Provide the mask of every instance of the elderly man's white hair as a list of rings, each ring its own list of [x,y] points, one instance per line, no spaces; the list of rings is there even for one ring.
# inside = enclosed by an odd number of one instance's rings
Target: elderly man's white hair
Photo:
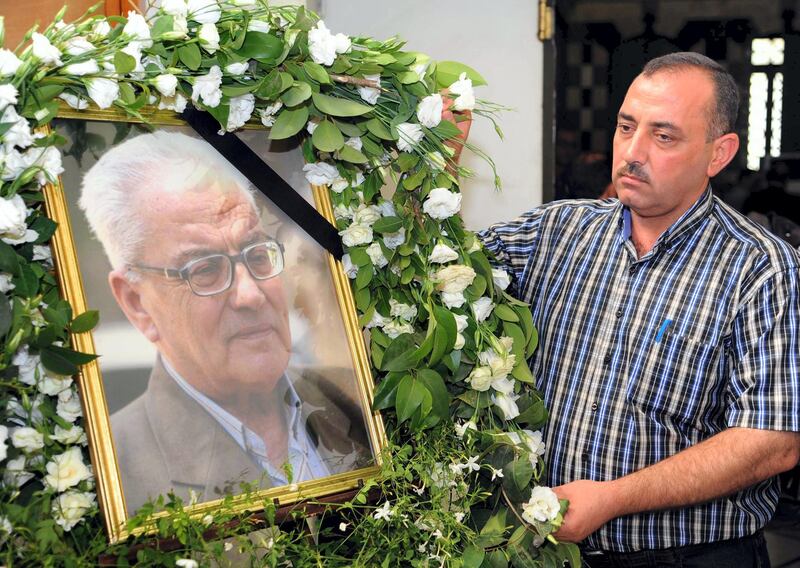
[[[182,193],[194,190],[199,191],[209,188],[228,189],[231,184],[243,193],[257,212],[251,187],[246,178],[206,142],[177,132],[157,131],[132,138],[108,151],[84,176],[79,204],[85,213],[91,229],[101,243],[113,268],[117,269],[135,263],[138,255],[147,242],[144,224],[137,211],[137,206],[146,192]]]

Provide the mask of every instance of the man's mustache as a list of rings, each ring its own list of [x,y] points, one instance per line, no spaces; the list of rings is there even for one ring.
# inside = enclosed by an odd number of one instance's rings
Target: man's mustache
[[[634,162],[625,165],[616,171],[617,177],[628,176],[636,178],[646,183],[649,183],[649,176],[638,162]]]

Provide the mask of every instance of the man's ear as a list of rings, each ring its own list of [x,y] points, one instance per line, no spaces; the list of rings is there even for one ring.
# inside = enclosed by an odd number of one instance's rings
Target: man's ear
[[[158,330],[152,318],[143,304],[138,286],[128,280],[125,275],[126,269],[114,269],[109,274],[108,279],[111,290],[118,304],[130,322],[151,342],[156,343],[159,339]]]
[[[707,174],[710,179],[716,176],[723,168],[727,166],[736,154],[739,147],[739,139],[737,134],[733,133],[729,133],[719,137],[713,141],[713,148],[712,159],[707,168]]]

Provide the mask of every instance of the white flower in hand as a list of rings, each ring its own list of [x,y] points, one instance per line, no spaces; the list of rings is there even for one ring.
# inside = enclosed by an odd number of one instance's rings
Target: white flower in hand
[[[451,94],[458,95],[454,102],[452,108],[457,111],[472,110],[474,109],[476,102],[473,90],[472,80],[467,77],[465,72],[460,74],[458,80],[451,84],[448,90]]]

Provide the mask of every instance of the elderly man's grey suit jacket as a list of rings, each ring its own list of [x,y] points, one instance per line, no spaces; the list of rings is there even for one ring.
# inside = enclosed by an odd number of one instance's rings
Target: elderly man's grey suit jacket
[[[269,487],[268,481],[263,479],[262,470],[218,423],[177,385],[158,361],[153,369],[145,393],[112,416],[112,431],[128,513],[133,514],[149,499],[172,490],[188,501],[191,489],[196,492],[199,502],[211,501],[229,493],[237,493],[239,481],[258,482],[263,489]],[[372,457],[360,406],[350,396],[346,396],[330,377],[343,374],[341,370],[329,372],[324,369],[314,373],[306,372],[299,378],[289,377],[303,402],[302,414],[306,419],[307,430],[321,457],[332,474],[345,472],[372,464]]]

